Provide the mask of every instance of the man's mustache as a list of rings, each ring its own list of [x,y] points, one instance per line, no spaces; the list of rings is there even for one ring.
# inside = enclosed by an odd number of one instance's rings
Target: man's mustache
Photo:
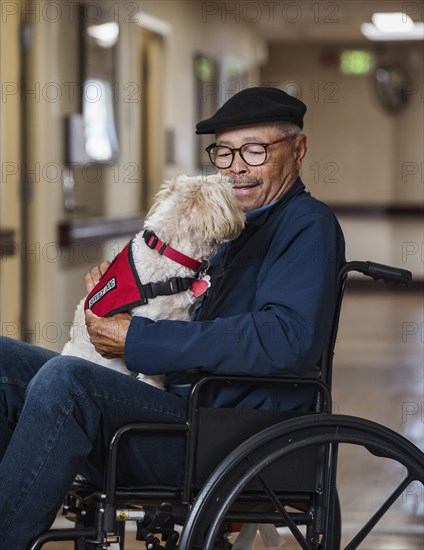
[[[247,185],[262,185],[264,181],[260,178],[242,177],[238,177],[240,178],[231,178],[229,179],[230,183],[234,186]]]

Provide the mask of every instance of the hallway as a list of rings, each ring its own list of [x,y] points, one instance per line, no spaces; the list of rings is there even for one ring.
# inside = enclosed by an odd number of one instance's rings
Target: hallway
[[[349,259],[365,259],[410,270],[417,285],[414,290],[390,289],[381,284],[348,287],[342,313],[333,373],[333,412],[369,419],[400,433],[423,450],[424,444],[424,131],[424,0],[245,1],[142,0],[138,3],[119,0],[0,0],[0,165],[0,334],[23,340],[60,352],[67,340],[76,305],[84,294],[82,274],[105,258],[110,261],[140,227],[160,183],[181,174],[209,174],[214,172],[205,148],[213,142],[212,134],[195,135],[196,122],[209,118],[236,92],[257,86],[275,88],[305,102],[307,110],[303,128],[309,148],[299,173],[309,193],[332,207],[343,229]],[[403,476],[398,465],[350,445],[340,446],[337,488],[342,507],[344,547]],[[424,550],[424,486],[407,485],[391,512],[358,550]],[[134,541],[134,524],[129,524],[126,550],[144,550],[145,544]],[[272,148],[265,164],[253,169],[263,174],[276,174]],[[47,543],[46,550],[73,550],[73,542]],[[287,531],[282,532],[285,550],[299,548]],[[73,526],[59,514],[57,526]],[[239,160],[242,142],[231,147]],[[265,548],[258,535],[254,550]],[[235,351],[251,349],[241,343]]]
[[[424,298],[421,290],[387,290],[382,283],[377,283],[375,292],[353,290],[346,293],[343,307],[335,359],[333,395],[334,399],[333,412],[366,418],[382,424],[405,436],[422,449],[424,445],[423,391],[423,341],[421,332],[423,324]],[[387,487],[398,472],[398,465],[388,464],[386,459],[377,458],[350,446],[346,460],[342,455],[338,483],[344,521],[343,542],[347,544],[372,513],[372,505],[378,503],[381,496],[387,494]],[[424,496],[422,487],[409,487],[391,512],[377,527],[375,533],[360,546],[360,550],[422,550],[424,546]],[[127,536],[127,550],[143,549],[143,543],[133,542],[134,532],[129,532]],[[67,550],[73,548],[70,543],[49,543],[45,548],[51,550]],[[289,535],[283,533],[285,543],[282,548],[289,550],[299,548]],[[258,537],[255,550],[264,548]]]

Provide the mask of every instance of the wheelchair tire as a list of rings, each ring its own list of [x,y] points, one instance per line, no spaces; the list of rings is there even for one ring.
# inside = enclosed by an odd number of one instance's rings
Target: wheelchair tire
[[[325,513],[321,521],[321,539],[312,540],[288,524],[300,547],[305,550],[335,550],[340,547],[342,528],[336,486],[338,451],[339,444],[350,444],[367,449],[372,455],[391,459],[401,464],[406,470],[406,475],[384,503],[344,549],[355,550],[369,534],[410,483],[417,481],[424,484],[424,454],[414,445],[396,432],[370,421],[350,416],[325,414],[299,417],[276,424],[249,438],[226,457],[214,471],[197,496],[184,525],[178,550],[214,550],[217,537],[231,507],[249,483],[260,478],[263,471],[275,461],[300,449],[323,444],[329,449],[331,458],[328,462],[329,466]],[[264,490],[281,515],[282,524],[286,524],[286,510],[280,509],[274,491],[265,485]]]

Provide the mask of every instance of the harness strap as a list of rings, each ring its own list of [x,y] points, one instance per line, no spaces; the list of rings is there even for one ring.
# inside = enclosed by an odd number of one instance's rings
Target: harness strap
[[[143,234],[144,241],[151,248],[197,273],[197,277],[173,277],[164,281],[141,284],[134,261],[132,246],[134,239],[117,255],[108,269],[97,284],[88,295],[85,302],[85,309],[91,308],[95,314],[104,317],[108,317],[120,312],[127,311],[138,306],[147,304],[148,300],[163,295],[171,295],[191,289],[197,297],[205,291],[203,287],[209,283],[204,283],[203,274],[210,266],[207,260],[200,262],[181,253],[159,240],[155,233],[147,230]],[[193,282],[199,284],[199,280],[203,282],[203,286],[195,289]]]
[[[203,261],[201,262],[190,257],[182,253],[171,247],[166,243],[160,240],[154,232],[146,229],[142,236],[147,246],[153,250],[156,250],[160,254],[194,271],[199,272],[206,269],[208,265],[208,261]]]
[[[145,296],[148,299],[152,299],[158,296],[167,295],[171,295],[179,293],[190,289],[192,284],[196,279],[188,277],[185,278],[181,277],[174,277],[167,280],[153,283],[152,282],[141,285]]]

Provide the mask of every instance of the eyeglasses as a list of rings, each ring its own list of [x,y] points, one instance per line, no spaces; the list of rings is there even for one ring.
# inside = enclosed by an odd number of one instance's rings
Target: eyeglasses
[[[250,166],[260,166],[266,162],[268,155],[267,148],[272,145],[296,138],[298,134],[291,134],[269,143],[245,143],[239,148],[232,148],[228,146],[220,145],[214,143],[205,148],[212,164],[219,169],[226,169],[230,167],[234,161],[235,153],[238,152],[244,162]]]

